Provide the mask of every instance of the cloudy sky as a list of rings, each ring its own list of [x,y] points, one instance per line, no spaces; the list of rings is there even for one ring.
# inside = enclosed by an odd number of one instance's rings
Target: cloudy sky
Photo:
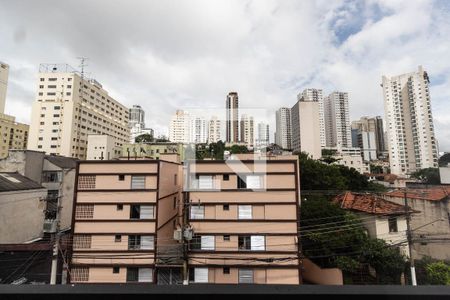
[[[384,115],[383,99],[380,84],[382,75],[396,75],[416,70],[422,64],[430,75],[433,116],[441,151],[450,151],[450,1],[417,0],[317,1],[232,1],[228,0],[182,1],[98,1],[42,1],[0,0],[0,60],[9,64],[11,68],[7,99],[6,112],[16,116],[20,122],[29,122],[36,86],[37,71],[40,63],[67,63],[78,68],[78,56],[88,57],[87,75],[97,79],[112,96],[127,106],[139,104],[146,109],[146,124],[161,133],[166,132],[170,116],[178,108],[224,108],[226,94],[231,90],[239,93],[241,107],[267,109],[272,116],[269,120],[273,128],[276,109],[282,106],[293,106],[298,92],[307,87],[322,88],[326,94],[334,90],[349,92],[351,118],[356,119],[364,115]]]

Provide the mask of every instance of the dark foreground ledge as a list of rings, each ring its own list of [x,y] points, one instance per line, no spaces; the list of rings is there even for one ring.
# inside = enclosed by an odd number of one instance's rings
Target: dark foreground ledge
[[[134,299],[139,298],[151,299],[152,296],[163,295],[167,297],[179,295],[184,299],[192,297],[192,299],[206,298],[214,300],[220,296],[226,296],[229,300],[232,295],[242,295],[246,298],[252,297],[256,299],[267,298],[292,297],[298,299],[306,296],[315,298],[328,297],[347,299],[360,299],[364,300],[368,297],[379,299],[426,299],[431,298],[450,299],[450,286],[384,286],[364,285],[354,286],[348,285],[344,286],[292,285],[200,285],[178,286],[166,286],[135,284],[80,284],[70,285],[0,285],[0,299],[12,298],[17,299],[63,299],[72,297],[83,300],[87,297],[102,299],[115,299],[130,296]],[[108,298],[101,297],[102,295]]]

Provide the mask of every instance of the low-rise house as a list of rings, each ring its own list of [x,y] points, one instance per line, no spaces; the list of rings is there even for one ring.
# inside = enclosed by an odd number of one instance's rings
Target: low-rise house
[[[407,227],[405,206],[392,202],[386,200],[378,196],[373,194],[346,192],[333,198],[334,203],[338,204],[341,208],[352,212],[359,216],[370,237],[385,240],[388,244],[399,248],[402,254],[409,256],[406,231]],[[414,213],[410,208],[408,213]]]
[[[163,142],[156,142],[152,143],[144,143],[124,144],[122,148],[122,157],[131,159],[138,158],[147,158],[160,159],[161,155],[168,154],[178,154],[181,161],[185,161],[185,153],[186,147],[183,143]]]
[[[0,172],[0,244],[23,243],[41,238],[43,234],[45,199],[47,195],[46,189],[39,184],[26,177],[16,173],[10,173]]]
[[[450,207],[449,202],[450,186],[435,186],[428,188],[416,189],[410,188],[397,190],[382,194],[384,199],[400,204],[404,204],[406,198],[408,204],[412,209],[420,211],[420,213],[411,214],[411,225],[413,240],[413,254],[415,258],[419,258],[425,255],[430,256],[436,259],[446,260],[450,259],[450,254],[448,241],[450,237]]]

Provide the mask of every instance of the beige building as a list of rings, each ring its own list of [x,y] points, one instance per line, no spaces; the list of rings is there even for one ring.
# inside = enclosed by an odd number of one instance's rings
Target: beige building
[[[217,116],[213,116],[209,121],[208,132],[208,143],[216,143],[221,140],[223,141],[222,136],[222,127],[223,121],[217,118]]]
[[[328,147],[351,147],[352,145],[349,111],[348,93],[335,91],[328,96],[324,98],[324,115],[325,123],[326,145]]]
[[[435,138],[429,87],[429,78],[427,73],[422,66],[418,66],[418,71],[390,77],[382,76],[382,83],[385,111],[385,116],[387,132],[389,157],[391,173],[399,175],[408,175],[418,170],[433,167],[438,167],[438,157],[437,142]]]
[[[319,107],[320,129],[320,137],[321,147],[326,147],[326,136],[325,129],[324,108],[323,91],[320,89],[309,88],[304,90],[303,91],[303,92],[296,97],[299,101],[302,97],[305,101],[317,102],[319,103]]]
[[[334,151],[333,158],[337,159],[337,161],[333,163],[336,164],[341,165],[356,169],[359,173],[363,174],[366,173],[370,173],[370,165],[368,162],[364,161],[361,155],[361,149],[354,147],[345,148],[335,147],[327,147],[326,150]]]
[[[89,134],[88,137],[87,160],[107,160],[114,159],[120,157],[122,151],[121,147],[118,147],[115,142],[115,138],[111,136],[107,135],[101,135]]]
[[[181,168],[179,164],[160,160],[140,159],[141,160],[84,161],[79,163],[78,168],[77,187],[74,206],[73,235],[73,253],[70,263],[70,282],[75,283],[115,283],[140,282],[153,283],[157,282],[156,269],[170,267],[170,263],[161,258],[166,257],[166,253],[179,248],[172,236],[176,226],[181,193]]]
[[[303,98],[299,93],[297,102],[291,109],[291,126],[292,138],[291,142],[293,151],[300,151],[308,153],[313,159],[319,159],[321,156],[321,119],[320,102],[309,98]]]
[[[244,113],[241,117],[240,126],[240,132],[241,142],[245,144],[250,149],[254,147],[254,139],[255,135],[254,128],[254,118],[245,114]]]
[[[5,107],[7,88],[8,84],[9,70],[9,65],[0,61],[0,112],[2,115],[5,111]]]
[[[0,244],[13,243],[24,243],[42,237],[43,233],[44,219],[45,199],[47,192],[44,187],[28,178],[17,173],[1,172],[0,177]]]
[[[92,79],[82,79],[79,73],[74,69],[67,65],[41,64],[38,75],[36,99],[33,104],[28,149],[42,151],[48,153],[85,160],[89,134],[100,134],[109,135],[115,138],[116,147],[120,147],[129,141],[129,131],[128,124],[129,112],[127,108],[111,97],[101,84]]]
[[[0,158],[4,158],[8,155],[8,151],[14,149],[26,149],[29,137],[29,125],[19,123],[15,121],[15,117],[0,113],[0,135],[1,133],[0,142]]]
[[[300,284],[302,280],[300,265],[298,238],[299,208],[299,180],[298,161],[296,156],[272,157],[275,159],[250,159],[245,155],[238,155],[241,160],[233,159],[222,161],[206,160],[187,163],[186,185],[187,195],[185,206],[190,208],[186,212],[194,234],[189,250],[189,280],[193,283],[232,284]]]
[[[166,155],[178,155],[180,161],[185,161],[185,156],[186,146],[182,143],[160,142],[155,142],[153,143],[147,143],[127,144],[123,145],[121,157],[133,159],[137,157],[138,158],[144,158],[161,159],[161,156]]]
[[[275,139],[275,143],[283,149],[292,149],[291,138],[292,140],[291,125],[291,109],[286,107],[280,107],[276,112],[276,126]]]
[[[227,95],[226,102],[226,142],[235,143],[239,141],[239,98],[237,92],[231,92]]]
[[[175,114],[172,117],[169,126],[169,140],[174,143],[191,143],[191,117],[189,113],[185,111],[181,110],[177,110]]]

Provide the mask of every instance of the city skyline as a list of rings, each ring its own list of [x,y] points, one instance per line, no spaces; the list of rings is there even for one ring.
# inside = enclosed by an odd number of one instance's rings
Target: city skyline
[[[409,72],[421,64],[429,72],[431,83],[430,88],[437,140],[441,151],[450,151],[450,119],[446,113],[445,104],[449,96],[450,64],[446,58],[450,44],[446,37],[450,30],[448,4],[441,1],[420,1],[403,5],[399,3],[372,2],[298,3],[244,3],[227,1],[215,3],[199,2],[206,9],[196,10],[194,5],[183,4],[176,6],[163,3],[138,5],[140,13],[135,17],[139,24],[150,25],[137,28],[126,22],[113,38],[107,38],[102,33],[113,28],[117,15],[127,14],[127,8],[106,5],[100,2],[90,4],[91,13],[83,17],[84,22],[76,29],[49,30],[51,19],[35,19],[47,5],[30,3],[25,11],[20,3],[5,3],[0,16],[0,36],[4,42],[0,51],[0,59],[11,66],[6,108],[6,113],[17,117],[18,122],[30,123],[31,104],[34,99],[38,65],[43,62],[65,62],[77,67],[79,55],[88,57],[87,75],[99,79],[112,96],[128,107],[139,103],[148,113],[146,124],[158,133],[167,132],[167,119],[177,108],[210,106],[223,107],[223,94],[233,90],[238,91],[242,103],[257,104],[274,112],[280,107],[290,107],[299,91],[311,87],[323,89],[325,94],[337,89],[349,92],[351,121],[365,115],[384,115],[381,75],[392,76]],[[76,24],[83,12],[82,5],[59,4],[51,5],[53,14],[61,16],[61,28],[77,28],[66,24]],[[184,36],[188,40],[196,40],[180,51],[174,36]],[[105,19],[99,24],[94,16],[106,9]],[[165,15],[169,18],[163,23],[157,15]],[[80,40],[79,32],[91,32]],[[270,127],[275,129],[275,120],[270,120]],[[390,26],[396,26],[396,31],[389,30]],[[203,29],[208,21],[208,32]],[[440,47],[423,47],[428,44]]]

